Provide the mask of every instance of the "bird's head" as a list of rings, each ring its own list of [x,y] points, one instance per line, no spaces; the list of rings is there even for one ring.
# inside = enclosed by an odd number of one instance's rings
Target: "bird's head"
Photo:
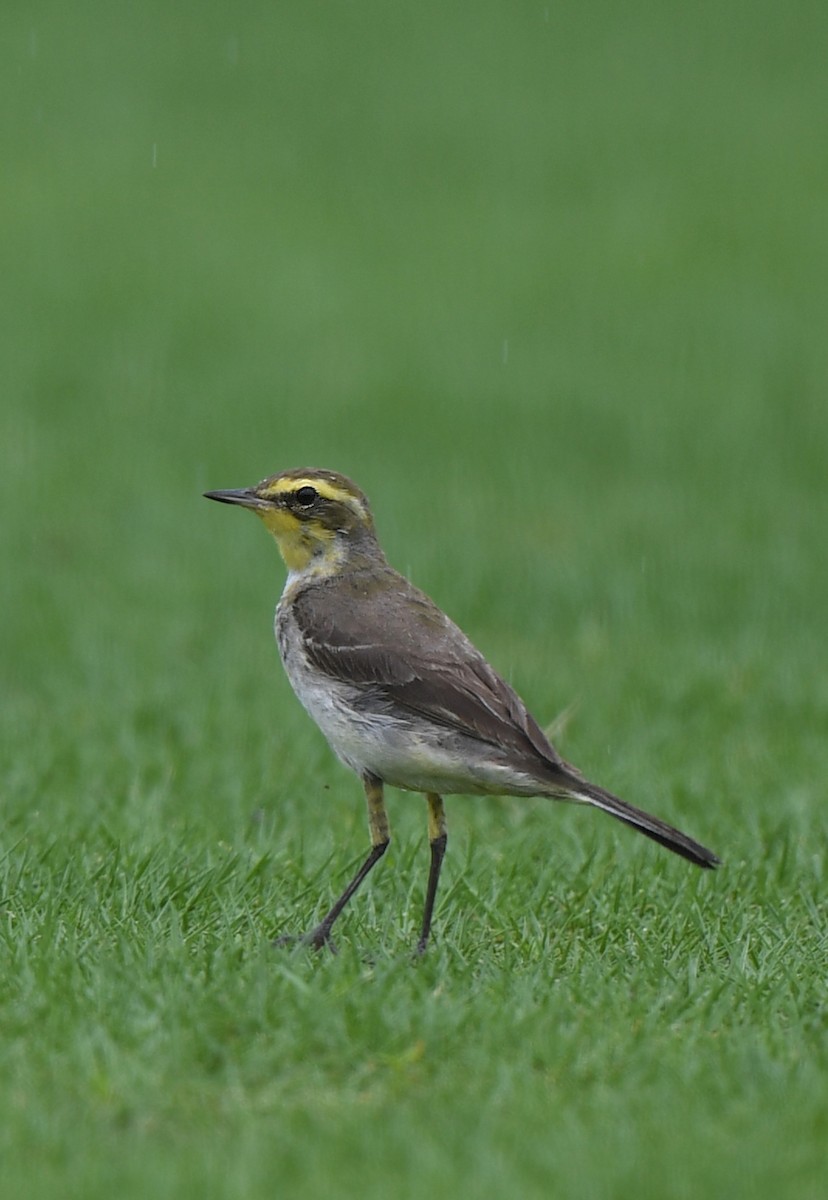
[[[293,572],[333,573],[347,561],[363,558],[374,560],[382,554],[376,539],[372,515],[366,496],[351,480],[336,472],[312,468],[302,468],[285,471],[267,478],[251,488],[205,492],[207,498],[248,508],[255,512],[275,538],[288,569]]]

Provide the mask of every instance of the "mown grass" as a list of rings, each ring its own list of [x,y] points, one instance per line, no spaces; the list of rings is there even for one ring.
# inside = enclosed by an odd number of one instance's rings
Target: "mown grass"
[[[1,83],[5,124],[3,390],[0,414],[2,677],[0,705],[0,1148],[4,1194],[33,1196],[510,1195],[821,1197],[828,1130],[824,782],[828,772],[825,340],[824,14],[811,5],[699,6],[418,6],[219,6],[10,10]],[[392,849],[339,925],[337,958],[273,950],[270,939],[316,919],[365,851],[361,789],[332,758],[283,680],[268,625],[283,575],[274,549],[252,519],[205,504],[203,488],[240,485],[303,461],[349,471],[369,491],[390,557],[457,617],[588,774],[693,833],[723,857],[721,871],[704,875],[597,814],[538,802],[450,800],[449,851],[429,956],[412,962],[427,867],[423,802],[392,794]]]

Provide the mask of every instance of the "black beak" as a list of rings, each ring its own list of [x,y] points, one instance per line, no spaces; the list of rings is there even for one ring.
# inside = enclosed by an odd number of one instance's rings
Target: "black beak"
[[[224,490],[210,491],[202,494],[207,498],[224,503],[231,504],[254,509],[268,507],[267,502],[260,497],[254,490],[249,489]]]

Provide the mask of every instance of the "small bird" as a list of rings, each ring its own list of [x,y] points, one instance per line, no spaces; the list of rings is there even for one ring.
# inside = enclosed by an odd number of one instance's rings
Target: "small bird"
[[[516,692],[499,676],[456,624],[426,595],[390,566],[378,541],[367,497],[349,478],[329,470],[304,468],[283,471],[248,489],[207,491],[206,498],[254,510],[275,538],[289,573],[275,616],[275,632],[282,662],[294,691],[341,761],[361,778],[367,800],[371,853],[319,924],[302,939],[315,948],[330,947],[333,924],[390,843],[390,829],[383,796],[385,784],[426,795],[431,858],[418,951],[426,950],[447,839],[444,794],[543,796],[598,807],[701,868],[713,868],[720,862],[716,855],[685,834],[587,780],[557,753]]]

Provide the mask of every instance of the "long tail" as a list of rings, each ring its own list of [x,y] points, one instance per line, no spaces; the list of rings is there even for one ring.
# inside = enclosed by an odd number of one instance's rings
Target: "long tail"
[[[599,808],[670,850],[702,868],[715,868],[720,862],[719,858],[710,850],[660,819],[640,810],[606,790],[577,776],[572,782],[571,793],[572,798]]]

